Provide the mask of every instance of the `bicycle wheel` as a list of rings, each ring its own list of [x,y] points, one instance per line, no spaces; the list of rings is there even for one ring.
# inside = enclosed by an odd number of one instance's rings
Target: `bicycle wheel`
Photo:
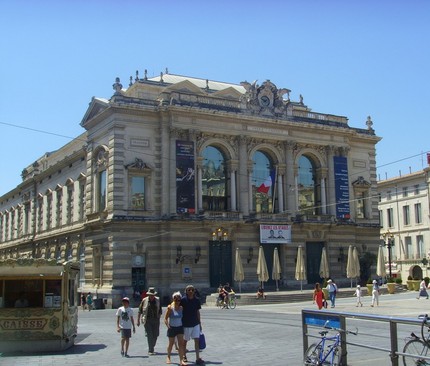
[[[430,345],[430,339],[429,341],[430,333],[430,323],[429,325],[427,318],[427,314],[421,324],[421,332],[422,340],[426,342],[427,342],[428,345]]]
[[[403,351],[403,353],[407,353],[413,355],[430,356],[429,349],[423,341],[419,339],[412,339],[405,344]],[[417,357],[413,357],[403,356],[403,362],[404,366],[421,365],[419,366],[430,365],[430,361],[421,359]]]
[[[236,307],[236,301],[233,297],[231,300],[230,298],[229,304],[229,308],[231,309],[235,309]]]
[[[331,365],[336,366],[340,366],[341,364],[341,347],[337,346],[339,347],[335,347],[333,351],[333,356]]]
[[[320,344],[315,343],[310,346],[309,346],[304,355],[304,365],[307,366],[317,365],[319,364],[320,356],[322,349],[321,344]]]

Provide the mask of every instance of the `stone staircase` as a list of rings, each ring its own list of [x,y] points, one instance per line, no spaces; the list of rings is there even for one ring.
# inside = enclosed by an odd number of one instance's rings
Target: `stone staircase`
[[[253,293],[246,293],[236,294],[237,305],[246,305],[269,304],[290,303],[297,302],[312,301],[312,296],[313,290],[305,289],[302,291],[298,290],[292,291],[266,292],[266,299],[256,299],[256,295]],[[353,297],[354,295],[355,288],[340,288],[337,294],[337,298],[342,298]],[[213,293],[206,296],[206,301],[204,302],[206,306],[215,306],[218,295],[217,293]],[[404,285],[396,285],[396,293],[399,292],[407,291]],[[382,294],[389,294],[387,289],[384,285],[380,290]],[[363,296],[368,296],[367,287],[362,287]]]

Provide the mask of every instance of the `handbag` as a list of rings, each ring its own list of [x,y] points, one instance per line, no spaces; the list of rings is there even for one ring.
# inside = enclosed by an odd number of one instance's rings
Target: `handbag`
[[[199,338],[199,348],[200,350],[204,350],[206,348],[206,344],[205,335],[201,331]]]

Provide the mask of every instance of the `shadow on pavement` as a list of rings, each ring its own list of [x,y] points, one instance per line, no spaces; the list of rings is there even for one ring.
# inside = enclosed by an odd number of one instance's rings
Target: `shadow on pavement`
[[[108,347],[104,344],[82,344],[78,343],[85,339],[89,335],[82,334],[77,337],[75,341],[75,345],[66,350],[57,352],[53,351],[49,352],[8,352],[0,353],[0,357],[18,357],[39,356],[48,356],[57,355],[82,354],[90,352],[97,352]]]

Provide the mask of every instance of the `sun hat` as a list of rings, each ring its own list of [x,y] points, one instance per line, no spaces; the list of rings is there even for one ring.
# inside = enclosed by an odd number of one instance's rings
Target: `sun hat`
[[[147,292],[147,295],[155,295],[153,296],[157,295],[157,292],[156,292],[154,287],[150,287]]]

